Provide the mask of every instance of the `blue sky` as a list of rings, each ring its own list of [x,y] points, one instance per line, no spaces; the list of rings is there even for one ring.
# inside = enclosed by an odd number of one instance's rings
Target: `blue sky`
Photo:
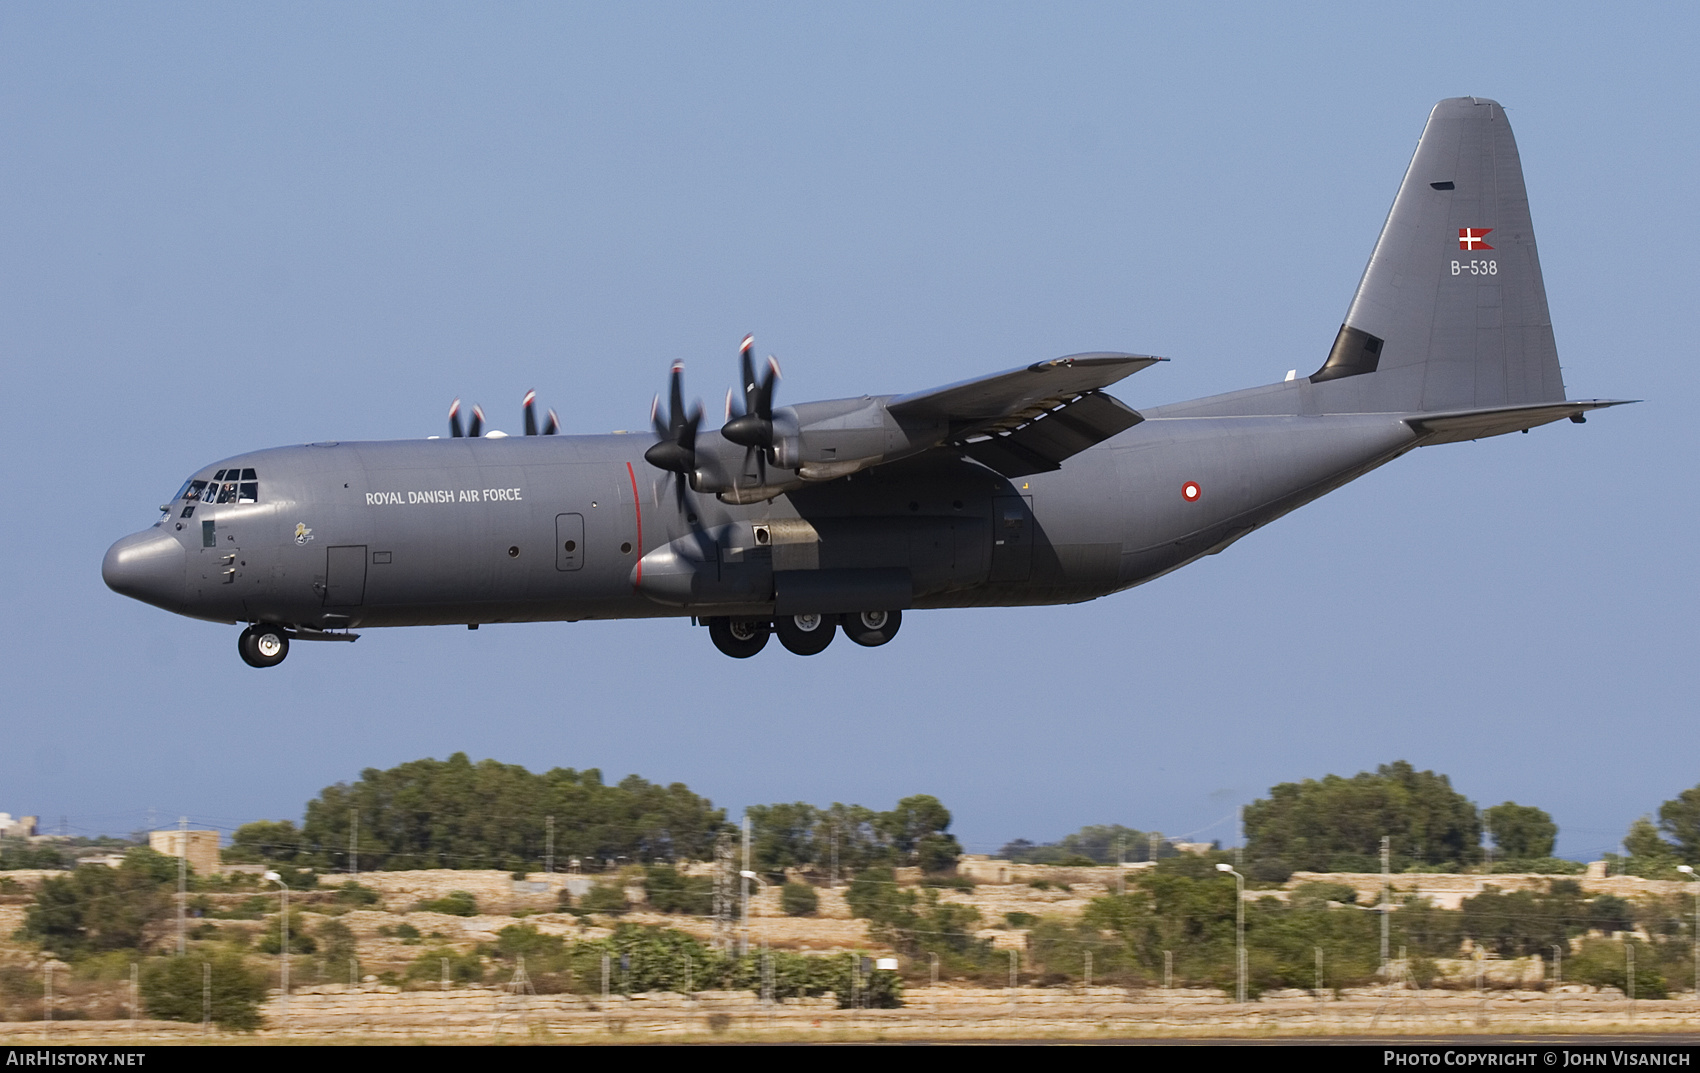
[[[452,753],[684,782],[729,808],[782,800],[889,805],[915,791],[940,796],[972,850],[1112,822],[1233,842],[1235,810],[1277,782],[1355,772],[1400,758],[1442,772],[1481,806],[1513,799],[1554,813],[1564,855],[1612,850],[1631,821],[1700,781],[1694,618],[1696,217],[1693,7],[1439,4],[1413,6],[859,5],[8,5],[0,10],[0,361],[11,443],[0,472],[20,523],[5,532],[0,807],[85,833],[130,831],[154,815],[219,826],[298,815],[318,789],[372,767]],[[1569,394],[1648,400],[1577,425],[1417,452],[1192,567],[1136,590],[1077,607],[914,613],[891,647],[728,661],[682,620],[372,631],[356,646],[303,646],[278,670],[254,673],[237,661],[233,629],[179,619],[106,591],[99,560],[195,467],[242,450],[291,442],[435,435],[456,395],[512,428],[528,387],[576,433],[641,426],[674,358],[711,405],[734,380],[737,341],[747,331],[785,363],[780,401],[914,390],[1065,353],[1113,348],[1172,356],[1117,390],[1135,408],[1263,383],[1325,356],[1431,105],[1465,93],[1502,101],[1519,139]]]

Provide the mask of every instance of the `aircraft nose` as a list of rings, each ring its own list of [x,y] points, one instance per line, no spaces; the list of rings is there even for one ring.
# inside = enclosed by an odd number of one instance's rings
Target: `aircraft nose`
[[[170,611],[179,611],[184,603],[186,552],[176,539],[159,529],[149,529],[120,539],[106,553],[102,568],[102,576],[108,586],[116,592]]]

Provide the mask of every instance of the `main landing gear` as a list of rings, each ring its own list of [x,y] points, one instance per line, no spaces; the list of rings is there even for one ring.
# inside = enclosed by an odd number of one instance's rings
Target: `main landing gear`
[[[288,636],[284,628],[274,625],[261,624],[244,628],[238,639],[239,655],[250,667],[261,668],[276,666],[286,658],[289,648]]]
[[[889,641],[897,634],[902,618],[900,610],[851,613],[838,615],[809,614],[784,616],[772,621],[748,619],[712,618],[707,620],[711,640],[720,651],[735,658],[749,658],[764,649],[770,634],[777,635],[780,642],[790,652],[800,655],[813,655],[825,650],[833,639],[840,626],[852,642],[865,647],[876,647]]]

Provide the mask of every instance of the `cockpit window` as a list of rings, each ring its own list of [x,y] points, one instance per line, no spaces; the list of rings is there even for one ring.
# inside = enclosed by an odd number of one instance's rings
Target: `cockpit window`
[[[195,503],[242,504],[259,503],[259,484],[255,468],[230,468],[217,471],[210,481],[192,479],[186,482],[174,498],[191,507]]]

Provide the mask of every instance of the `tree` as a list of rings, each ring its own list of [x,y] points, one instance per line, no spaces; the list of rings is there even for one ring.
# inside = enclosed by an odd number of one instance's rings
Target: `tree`
[[[920,794],[901,799],[893,811],[879,815],[874,824],[885,836],[901,863],[918,865],[925,872],[942,872],[953,868],[962,851],[955,837],[947,833],[953,816],[933,795]]]
[[[1518,957],[1536,954],[1544,956],[1556,945],[1566,945],[1570,938],[1586,930],[1587,914],[1580,886],[1573,881],[1560,880],[1552,882],[1547,892],[1522,891],[1504,892],[1493,886],[1487,886],[1481,894],[1462,900],[1463,932],[1477,944],[1491,949],[1503,957]]]
[[[1700,785],[1679,793],[1677,798],[1663,802],[1659,811],[1661,829],[1675,841],[1677,854],[1683,862],[1693,866],[1700,866]]]
[[[824,809],[801,802],[747,807],[745,811],[751,822],[752,866],[782,883],[786,868],[809,868],[824,872],[835,859],[842,873],[856,874],[870,867],[915,865],[932,874],[951,870],[962,851],[955,837],[948,833],[952,815],[934,796],[922,794],[904,798],[889,812],[877,812],[860,805],[836,803]]]
[[[550,816],[554,817],[556,858],[578,857],[595,867],[607,860],[706,859],[724,822],[724,812],[680,783],[660,786],[633,775],[612,786],[604,783],[600,770],[555,769],[542,774],[487,759],[475,764],[462,752],[443,760],[421,759],[388,770],[366,769],[357,782],[327,787],[308,807],[301,833],[303,854],[322,869],[342,867],[348,858],[351,812],[358,816],[358,845],[362,866],[369,869],[455,868],[518,871],[542,869]]]
[[[1676,848],[1662,838],[1649,816],[1643,816],[1632,824],[1622,843],[1630,859],[1625,863],[1625,869],[1629,874],[1647,877],[1659,877],[1672,872],[1678,862]]]
[[[1086,826],[1057,842],[1037,845],[1025,839],[1016,839],[1002,847],[997,855],[1019,863],[1074,865],[1099,865],[1115,863],[1119,859],[1133,863],[1149,860],[1152,834],[1115,824]],[[1158,836],[1158,856],[1173,855],[1176,851]]]
[[[121,949],[140,949],[150,937],[149,930],[172,917],[179,861],[144,848],[131,849],[117,869],[101,865],[83,865],[63,877],[44,879],[34,904],[27,910],[23,932],[27,937],[39,940],[61,956]]]
[[[1175,977],[1183,986],[1192,983],[1229,984],[1234,980],[1236,884],[1232,878],[1217,871],[1211,859],[1185,856],[1166,859],[1133,880],[1126,895],[1110,895],[1092,900],[1083,916],[1084,923],[1116,935],[1115,957],[1124,971],[1149,979],[1162,977],[1165,950],[1172,953]]]
[[[1531,860],[1552,857],[1558,828],[1549,815],[1539,808],[1519,805],[1509,801],[1484,810],[1484,818],[1496,845],[1507,860]]]
[[[1447,871],[1481,859],[1481,828],[1475,806],[1451,788],[1448,778],[1430,771],[1417,772],[1404,760],[1347,779],[1330,774],[1321,780],[1279,784],[1271,789],[1269,798],[1256,800],[1244,810],[1248,865],[1257,878],[1282,879],[1293,871],[1378,871],[1381,837],[1389,835],[1395,871],[1415,865]]]
[[[224,852],[224,859],[233,862],[294,862],[302,853],[302,834],[290,820],[278,821],[262,820],[239,826],[233,836],[231,847]]]
[[[758,805],[746,807],[745,814],[751,820],[752,863],[756,869],[781,882],[786,868],[800,868],[815,864],[819,858],[821,848],[816,837],[816,828],[820,821],[821,811],[803,801],[789,804]]]

